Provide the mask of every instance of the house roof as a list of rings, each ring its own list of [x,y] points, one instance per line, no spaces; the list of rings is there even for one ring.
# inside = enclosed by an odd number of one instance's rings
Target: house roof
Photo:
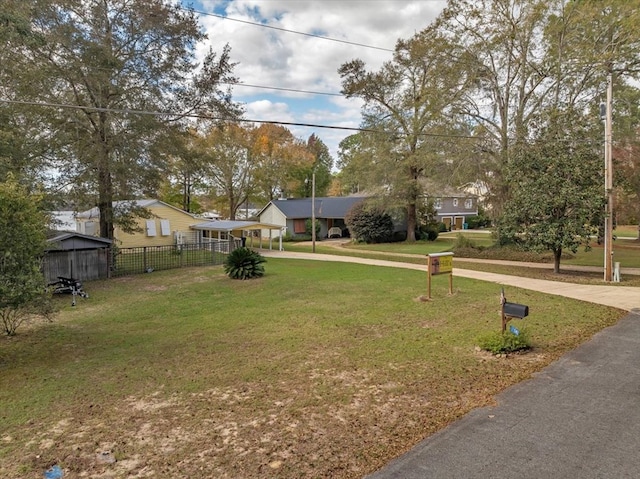
[[[198,230],[218,231],[227,232],[231,232],[235,230],[245,230],[268,229],[275,229],[280,230],[283,226],[253,221],[244,221],[224,220],[222,221],[209,221],[189,226],[190,228]]]
[[[165,206],[195,218],[195,214],[189,213],[174,206],[157,199],[139,199],[137,200],[130,200],[114,201],[113,204],[114,209],[122,208],[126,206],[134,206],[146,208],[156,205],[156,204]],[[97,206],[90,209],[76,214],[76,218],[88,219],[99,218],[99,210]]]
[[[353,206],[367,198],[363,196],[353,196],[351,197],[321,197],[315,198],[315,216],[318,218],[344,218]],[[283,199],[273,200],[269,203],[277,208],[289,219],[293,219],[310,218],[312,209],[312,198],[302,198],[298,199]],[[269,205],[259,212],[260,215]]]
[[[64,250],[87,249],[103,248],[108,247],[112,244],[112,241],[106,238],[86,235],[78,233],[67,232],[46,240],[50,245],[46,250]]]

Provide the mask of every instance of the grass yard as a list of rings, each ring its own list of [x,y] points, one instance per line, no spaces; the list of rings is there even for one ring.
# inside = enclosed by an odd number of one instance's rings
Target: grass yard
[[[638,233],[639,229],[638,225],[619,225],[614,229],[613,234],[619,238],[629,238],[638,239]]]
[[[451,251],[455,245],[457,235],[462,234],[473,242],[476,247],[489,247],[493,245],[493,239],[488,232],[482,233],[470,230],[460,232],[444,233],[440,235],[436,241],[419,241],[412,243],[355,244],[349,243],[347,239],[342,242],[318,242],[316,246],[316,252],[327,254],[353,255],[379,259],[395,259],[388,255],[406,256],[395,260],[421,263],[427,254]],[[629,239],[618,239],[613,243],[614,261],[620,262],[622,267],[633,268],[640,268],[640,243]],[[562,259],[561,267],[573,265],[582,266],[603,266],[603,246],[593,242],[589,251],[579,248],[576,254],[571,254],[571,258]],[[552,263],[554,258],[551,253],[542,256],[531,253],[521,253],[514,250],[504,252],[505,256],[500,256],[500,252],[491,252],[490,259],[516,260]],[[285,250],[292,251],[311,252],[311,246],[306,243],[286,243]],[[547,273],[539,271],[541,279],[550,279]],[[626,231],[638,227],[618,227]],[[538,274],[535,270],[530,272],[533,278]],[[580,282],[584,282],[579,278],[571,278]],[[456,258],[463,259],[458,254]],[[557,280],[566,280],[561,277]],[[494,271],[492,268],[486,271]]]
[[[65,477],[269,478],[359,478],[379,468],[424,438],[476,407],[490,404],[495,393],[524,379],[624,315],[623,311],[512,288],[506,291],[509,300],[530,305],[530,316],[518,326],[527,330],[535,346],[530,352],[501,359],[475,349],[477,336],[500,327],[498,285],[456,278],[454,295],[449,298],[447,277],[434,277],[432,303],[417,300],[425,291],[424,272],[344,263],[269,259],[263,279],[233,282],[217,267],[165,271],[86,284],[91,297],[72,309],[68,297],[57,298],[62,309],[54,321],[21,328],[15,338],[0,338],[0,472],[3,477],[42,477],[45,469],[57,463],[65,470]]]

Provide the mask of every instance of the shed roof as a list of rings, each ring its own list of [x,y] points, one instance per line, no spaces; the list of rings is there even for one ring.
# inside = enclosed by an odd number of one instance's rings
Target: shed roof
[[[231,232],[235,230],[246,230],[269,229],[275,229],[280,230],[283,226],[253,221],[220,220],[222,221],[209,221],[189,226],[190,228],[198,230],[220,231],[225,232]]]
[[[367,198],[363,196],[353,196],[351,197],[321,197],[315,198],[315,216],[318,218],[334,218],[332,219],[344,218],[353,206]],[[272,200],[270,203],[280,210],[288,219],[298,219],[311,217],[312,205],[312,198],[302,198],[298,199],[284,199]]]
[[[47,248],[48,251],[60,250],[64,251],[86,249],[107,248],[113,243],[110,239],[86,235],[78,233],[67,232],[46,240],[49,245]]]

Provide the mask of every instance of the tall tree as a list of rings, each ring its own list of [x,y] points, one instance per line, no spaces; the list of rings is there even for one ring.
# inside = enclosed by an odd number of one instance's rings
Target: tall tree
[[[339,168],[340,190],[341,194],[346,194],[357,193],[364,190],[369,186],[366,182],[364,173],[368,170],[368,162],[370,155],[366,152],[364,133],[356,133],[345,138],[339,143],[337,167]]]
[[[204,137],[199,140],[197,149],[205,176],[211,178],[211,191],[213,195],[224,198],[225,207],[231,220],[235,219],[237,211],[249,196],[256,166],[250,159],[250,132],[238,124],[231,124],[213,126]]]
[[[164,201],[179,207],[186,212],[198,212],[199,205],[195,197],[196,193],[203,193],[205,189],[204,177],[206,173],[201,154],[199,156],[197,146],[199,134],[194,128],[184,128],[177,124],[154,148],[153,155],[164,156],[167,167],[166,171],[167,175],[160,190]]]
[[[460,104],[459,114],[470,121],[476,135],[487,138],[481,145],[483,163],[480,180],[490,185],[493,210],[497,216],[509,193],[509,184],[504,178],[504,172],[517,145],[528,139],[529,127],[536,115],[547,92],[553,87],[548,80],[547,65],[541,46],[551,1],[545,0],[451,0],[436,23],[436,27],[447,34],[453,46],[450,51],[452,61],[472,79],[465,91],[465,101]]]
[[[305,150],[304,154],[300,159],[298,166],[291,169],[291,175],[295,180],[293,196],[300,197],[312,197],[313,176],[315,173],[315,192],[316,196],[326,196],[332,181],[331,170],[333,163],[333,159],[328,148],[322,140],[316,135],[312,134],[308,139],[304,146]]]
[[[255,200],[262,202],[267,202],[276,198],[281,193],[289,194],[296,191],[303,182],[304,175],[296,174],[313,164],[314,159],[304,143],[293,135],[290,130],[282,126],[270,124],[262,124],[252,132],[251,160],[256,168],[254,186],[255,184]]]
[[[449,40],[436,29],[430,28],[408,40],[398,40],[392,61],[386,62],[378,72],[367,71],[363,61],[356,60],[343,64],[339,70],[342,80],[343,93],[349,98],[356,97],[364,100],[363,114],[365,127],[380,132],[376,135],[368,135],[367,140],[375,154],[370,160],[370,171],[378,176],[378,183],[386,194],[405,209],[408,227],[407,241],[414,241],[417,222],[417,210],[421,194],[419,182],[420,178],[434,175],[439,162],[444,160],[442,153],[443,144],[438,135],[452,131],[450,118],[462,99],[467,77],[450,63]]]
[[[100,235],[113,238],[114,219],[113,200],[135,196],[153,189],[160,180],[161,165],[150,153],[150,146],[161,136],[167,121],[174,121],[187,113],[237,114],[228,91],[219,89],[221,83],[233,80],[228,46],[218,56],[210,50],[200,65],[195,62],[195,47],[206,38],[200,30],[194,13],[161,0],[41,0],[35,3],[33,25],[43,40],[41,44],[29,46],[29,57],[43,69],[43,74],[34,79],[33,89],[38,91],[40,101],[69,106],[48,110],[51,130],[69,146],[60,153],[58,168],[69,179],[93,195],[100,211]],[[141,114],[137,112],[168,112],[162,116]]]
[[[614,173],[619,166],[623,174],[614,176],[614,189],[620,192],[627,192],[632,195],[638,193],[637,143],[640,118],[638,111],[638,101],[640,91],[637,87],[640,71],[640,32],[637,27],[640,20],[640,0],[611,0],[605,3],[592,0],[562,2],[562,7],[551,20],[546,39],[551,39],[551,58],[556,59],[552,71],[557,79],[558,90],[564,94],[555,94],[556,103],[573,104],[585,110],[591,107],[595,119],[595,107],[598,101],[604,101],[607,84],[610,78],[613,92],[612,114],[613,118],[613,159],[615,163]],[[617,204],[607,205],[607,214],[612,214],[611,221],[615,222]]]
[[[55,132],[43,126],[39,110],[23,104],[1,102],[0,107],[0,181],[7,179],[9,175],[23,183],[33,185],[42,183],[47,178],[46,171],[48,155],[54,142],[52,136]],[[41,75],[39,65],[29,62],[28,49],[42,45],[42,38],[32,27],[31,21],[32,7],[29,2],[8,0],[3,3],[0,13],[0,42],[3,46],[0,50],[0,81],[2,98],[11,102],[22,102],[32,100],[34,95],[32,82]]]
[[[636,72],[640,53],[638,40],[640,36],[636,27],[640,13],[640,2],[636,0],[615,0],[604,2],[593,0],[451,0],[434,27],[448,34],[452,44],[451,57],[473,80],[466,92],[466,101],[459,113],[469,120],[476,135],[487,137],[482,145],[484,177],[478,178],[490,185],[494,214],[498,215],[509,196],[510,184],[503,177],[513,155],[526,145],[528,140],[539,133],[535,131],[549,126],[549,111],[555,116],[563,109],[568,118],[578,109],[591,109],[595,113],[595,105],[603,95],[607,73]]]
[[[554,272],[559,273],[562,251],[569,250],[575,253],[581,245],[588,247],[592,235],[597,234],[602,217],[604,199],[602,195],[603,174],[600,155],[590,140],[591,136],[590,127],[581,124],[581,119],[576,117],[571,128],[554,122],[533,143],[515,153],[507,170],[506,179],[512,186],[510,201],[506,205],[501,221],[501,230],[534,251],[552,251],[554,256]],[[559,119],[564,120],[567,116],[563,115]]]

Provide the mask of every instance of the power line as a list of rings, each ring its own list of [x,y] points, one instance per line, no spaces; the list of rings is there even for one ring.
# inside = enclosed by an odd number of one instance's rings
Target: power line
[[[239,82],[219,82],[222,84],[244,87],[282,91],[317,95],[336,96],[342,97],[343,95],[339,93],[326,92],[322,92],[306,90],[288,88],[256,85]]]
[[[366,128],[316,124],[310,123],[292,122],[272,120],[261,120],[241,118],[226,117],[218,117],[210,115],[198,114],[179,114],[168,112],[163,112],[128,109],[121,109],[94,107],[46,102],[11,100],[0,98],[0,102],[11,104],[58,108],[62,108],[95,112],[103,112],[155,116],[169,116],[221,121],[228,121],[246,123],[254,123],[304,127],[337,130],[362,132],[382,134],[388,134],[387,132]],[[428,133],[422,133],[420,136],[439,138],[472,139],[479,139],[478,137],[463,135],[437,134]]]
[[[235,22],[271,29],[288,33],[291,33],[319,39],[366,48],[389,52],[394,52],[394,50],[382,47],[380,47],[344,40],[334,38],[316,34],[307,33],[260,23],[251,21],[234,18],[215,13],[205,12],[181,6],[179,8],[201,15],[214,17]]]

